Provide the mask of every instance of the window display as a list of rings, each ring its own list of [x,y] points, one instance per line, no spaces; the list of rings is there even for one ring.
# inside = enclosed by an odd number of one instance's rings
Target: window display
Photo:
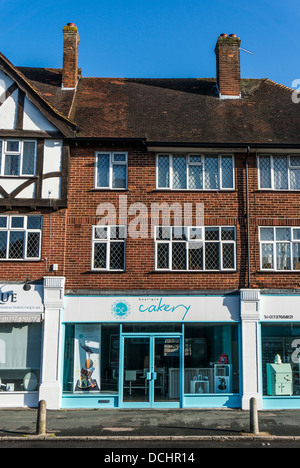
[[[225,393],[239,393],[238,350],[238,330],[236,325],[185,324],[185,361],[184,378],[185,376],[184,391],[186,394]]]
[[[63,392],[85,395],[92,393],[118,394],[123,402],[148,402],[151,398],[155,402],[180,401],[182,390],[185,395],[216,394],[239,394],[238,323],[217,325],[206,323],[161,323],[130,323],[122,324],[122,331],[119,324],[92,323],[88,324],[67,324],[65,330],[64,380]],[[120,338],[122,345],[122,351],[120,357]]]
[[[262,364],[263,386],[263,394],[266,396],[279,396],[300,395],[300,364],[299,360],[300,344],[300,327],[294,324],[284,325],[276,325],[262,324]]]
[[[92,324],[77,324],[75,327],[75,338],[74,342],[75,348],[74,352],[75,356],[74,371],[74,391],[87,390],[98,390],[101,388],[100,379],[100,346],[101,326]]]
[[[118,389],[119,347],[119,326],[103,324],[76,324],[76,325],[66,325],[65,342],[64,369],[64,373],[63,392],[69,392],[80,393],[103,392],[116,393]]]
[[[0,326],[0,392],[33,391],[38,390],[38,385],[40,378],[41,339],[41,323],[2,323]]]

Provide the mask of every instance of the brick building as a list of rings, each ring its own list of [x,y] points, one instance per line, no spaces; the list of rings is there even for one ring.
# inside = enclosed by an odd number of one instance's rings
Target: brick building
[[[240,72],[240,39],[233,35],[220,35],[216,45],[216,78],[182,79],[145,79],[87,78],[78,67],[79,33],[72,23],[63,28],[63,69],[47,69],[16,67],[0,54],[0,143],[1,147],[0,220],[0,267],[2,300],[0,304],[0,406],[33,406],[45,398],[48,408],[72,407],[235,407],[248,408],[250,397],[256,397],[260,408],[300,407],[300,390],[298,348],[300,336],[299,294],[300,236],[299,207],[300,173],[299,108],[293,98],[293,91],[268,79],[242,79]]]

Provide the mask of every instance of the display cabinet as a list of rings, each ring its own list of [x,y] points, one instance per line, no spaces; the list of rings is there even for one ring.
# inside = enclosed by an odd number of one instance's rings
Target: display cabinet
[[[232,389],[232,381],[231,364],[215,364],[214,367],[214,389],[215,393],[231,393]]]
[[[193,380],[191,381],[190,382],[190,393],[195,394],[209,393],[209,381],[207,380]]]

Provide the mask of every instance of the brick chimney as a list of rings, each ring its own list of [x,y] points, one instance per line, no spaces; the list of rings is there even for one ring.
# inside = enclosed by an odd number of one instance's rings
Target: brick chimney
[[[215,50],[216,56],[217,78],[217,85],[220,99],[237,99],[241,97],[241,88],[240,65],[240,46],[241,40],[234,34],[226,35],[228,34],[221,34],[218,38]]]
[[[74,23],[68,23],[63,29],[64,42],[63,45],[63,59],[62,82],[62,89],[73,89],[76,87],[78,78],[78,54],[79,36],[77,28]]]

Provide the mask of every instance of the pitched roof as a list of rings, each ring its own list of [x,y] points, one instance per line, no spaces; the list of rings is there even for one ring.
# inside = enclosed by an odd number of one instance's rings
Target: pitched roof
[[[94,78],[84,77],[79,80],[76,92],[61,90],[61,69],[19,68],[29,81],[30,80],[48,102],[79,127],[78,137],[87,138],[133,138],[144,139],[151,143],[196,144],[273,144],[300,145],[300,106],[291,101],[293,90],[275,83],[268,79],[241,79],[242,98],[235,100],[220,100],[216,93],[216,80],[212,78],[186,79],[140,79]]]
[[[61,114],[66,118],[68,118],[75,92],[74,90],[62,90],[61,86],[62,80],[62,70],[53,68],[42,68],[22,67],[18,67],[18,69],[24,76],[34,87],[45,100]]]
[[[68,115],[64,114],[62,105],[58,106],[58,103],[60,99],[53,103],[51,101],[43,90],[43,86],[46,84],[45,80],[36,81],[33,77],[33,71],[38,69],[19,67],[15,67],[0,51],[0,69],[4,71],[17,85],[27,96],[33,103],[45,116],[53,124],[66,136],[74,136],[76,130],[76,126],[68,117]],[[62,110],[58,110],[60,106]],[[47,88],[49,85],[47,82]]]

